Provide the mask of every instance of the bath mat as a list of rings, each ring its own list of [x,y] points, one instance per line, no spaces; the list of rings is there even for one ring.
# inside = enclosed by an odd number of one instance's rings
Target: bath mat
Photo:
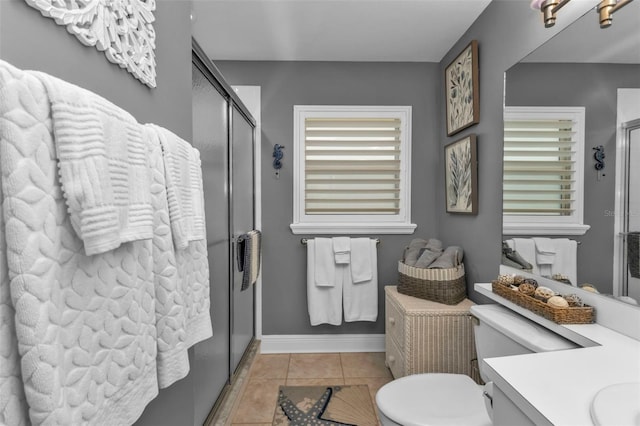
[[[333,425],[376,426],[378,422],[367,385],[352,385],[348,386],[280,386],[276,410],[274,416],[273,425],[282,426]]]

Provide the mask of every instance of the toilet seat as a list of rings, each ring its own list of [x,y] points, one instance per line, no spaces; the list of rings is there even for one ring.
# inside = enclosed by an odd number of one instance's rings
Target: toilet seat
[[[486,410],[481,386],[477,385],[469,376],[457,374],[427,373],[407,376],[393,381],[383,386],[376,394],[376,401],[379,411],[396,423],[407,426],[448,425],[483,426],[490,426],[492,423]]]

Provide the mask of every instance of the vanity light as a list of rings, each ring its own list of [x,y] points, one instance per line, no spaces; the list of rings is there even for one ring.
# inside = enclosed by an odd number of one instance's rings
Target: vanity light
[[[556,19],[556,13],[571,0],[531,0],[531,7],[534,9],[539,9],[542,13],[545,26],[547,28],[554,26]],[[601,28],[608,28],[612,23],[612,14],[634,0],[602,0],[597,7],[599,15],[599,23]]]
[[[534,9],[539,9],[543,14],[544,23],[546,28],[554,26],[556,21],[556,15],[557,11],[561,9],[565,5],[570,1],[568,0],[531,0],[531,7]]]
[[[599,4],[597,8],[599,15],[599,23],[601,28],[608,28],[612,23],[612,14],[631,2],[633,0],[602,0]]]

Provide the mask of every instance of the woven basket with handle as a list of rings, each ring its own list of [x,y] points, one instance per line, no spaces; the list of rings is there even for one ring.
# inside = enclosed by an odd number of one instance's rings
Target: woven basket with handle
[[[457,304],[466,298],[466,285],[464,263],[454,268],[440,269],[417,268],[407,265],[399,260],[398,265],[399,276],[397,292],[407,295],[437,302],[449,305],[453,305]]]

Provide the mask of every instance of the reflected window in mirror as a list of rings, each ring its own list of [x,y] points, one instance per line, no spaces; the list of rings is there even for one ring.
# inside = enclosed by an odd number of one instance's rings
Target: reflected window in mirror
[[[583,171],[585,114],[585,107],[506,107],[504,113],[504,142],[503,219],[503,233],[513,235],[583,235],[589,227],[583,223],[584,175]]]

